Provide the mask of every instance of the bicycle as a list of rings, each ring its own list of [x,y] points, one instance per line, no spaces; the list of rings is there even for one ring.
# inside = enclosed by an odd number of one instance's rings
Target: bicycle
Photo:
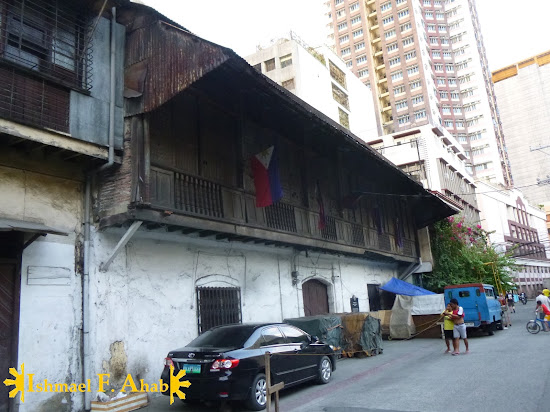
[[[544,327],[543,320],[538,318],[538,314],[539,313],[535,312],[535,319],[533,320],[529,320],[526,325],[526,328],[528,332],[532,334],[536,334],[540,332],[541,329],[544,330]],[[550,328],[550,322],[547,322],[547,323]]]

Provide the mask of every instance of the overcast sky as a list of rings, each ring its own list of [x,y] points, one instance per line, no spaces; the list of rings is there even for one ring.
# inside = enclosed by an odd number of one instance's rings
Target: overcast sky
[[[293,30],[310,45],[317,46],[325,41],[327,32],[325,25],[328,21],[324,14],[323,0],[142,0],[146,3],[199,36],[232,49],[243,57],[253,53],[258,44],[267,45],[269,41]],[[519,2],[515,0],[477,0],[477,7],[490,68],[493,71],[535,55],[550,50],[549,22],[550,12],[550,0],[535,0]]]

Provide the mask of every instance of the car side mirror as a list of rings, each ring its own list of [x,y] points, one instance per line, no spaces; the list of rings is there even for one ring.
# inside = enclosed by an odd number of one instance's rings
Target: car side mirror
[[[306,342],[302,342],[300,346],[301,350],[305,349],[306,347],[310,345],[310,343]]]
[[[311,343],[314,343],[319,341],[319,338],[318,337],[314,335],[315,336],[312,336],[310,337]]]

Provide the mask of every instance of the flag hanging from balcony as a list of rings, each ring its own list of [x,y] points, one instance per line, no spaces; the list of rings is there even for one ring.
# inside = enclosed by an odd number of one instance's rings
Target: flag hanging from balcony
[[[262,207],[270,206],[281,199],[283,195],[282,188],[280,182],[277,151],[274,145],[267,149],[253,156],[251,160],[251,166],[253,175],[256,194],[256,207]]]
[[[324,204],[322,196],[320,187],[319,180],[317,180],[316,185],[316,197],[319,207],[319,215],[318,226],[319,230],[323,230],[326,226],[326,217]]]

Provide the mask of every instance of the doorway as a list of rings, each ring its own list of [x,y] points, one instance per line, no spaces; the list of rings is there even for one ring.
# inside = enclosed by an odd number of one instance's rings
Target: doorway
[[[17,368],[17,352],[19,329],[19,307],[20,285],[21,281],[19,267],[22,239],[22,234],[14,232],[0,232],[0,382],[2,382],[7,378],[13,378],[9,373],[9,367]],[[8,411],[13,400],[10,403],[9,394],[10,388],[0,383],[0,411]]]
[[[325,314],[329,314],[328,291],[327,285],[315,279],[311,279],[302,284],[303,302],[305,316],[311,316]]]

